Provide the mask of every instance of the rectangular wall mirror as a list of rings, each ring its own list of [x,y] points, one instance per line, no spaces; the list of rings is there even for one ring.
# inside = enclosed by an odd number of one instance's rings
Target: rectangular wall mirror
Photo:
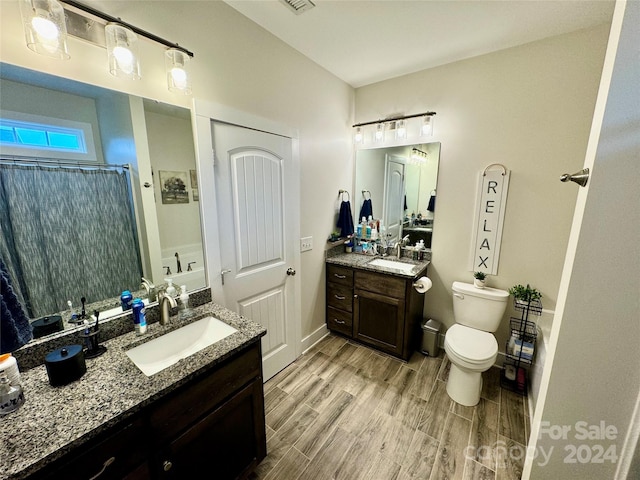
[[[65,327],[72,313],[67,301],[72,301],[73,311],[81,310],[81,298],[85,297],[88,314],[96,308],[104,314],[118,314],[119,297],[122,290],[130,290],[136,297],[147,295],[141,283],[143,277],[155,285],[162,285],[170,277],[177,289],[183,284],[191,291],[207,286],[201,224],[197,172],[190,111],[185,109],[5,64],[0,64],[0,113],[2,140],[0,147],[0,207],[3,235],[0,241],[0,254],[30,318],[34,321],[51,316],[61,316]]]
[[[360,222],[361,208],[365,199],[371,199],[373,217],[382,221],[391,239],[395,241],[409,234],[409,241],[414,244],[422,238],[426,247],[430,249],[434,223],[437,186],[437,180],[440,152],[440,142],[433,142],[411,145],[357,150],[355,163],[354,210],[354,223]]]

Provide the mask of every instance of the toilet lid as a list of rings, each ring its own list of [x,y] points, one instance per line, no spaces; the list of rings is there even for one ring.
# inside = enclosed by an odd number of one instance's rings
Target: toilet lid
[[[455,324],[448,329],[446,333],[445,340],[454,351],[458,355],[462,358],[472,361],[480,362],[489,359],[497,353],[498,349],[497,341],[491,333],[475,329],[458,324]]]

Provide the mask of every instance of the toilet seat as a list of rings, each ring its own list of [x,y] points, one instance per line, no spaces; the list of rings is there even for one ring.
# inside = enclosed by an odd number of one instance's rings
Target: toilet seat
[[[450,357],[452,362],[459,364],[460,366],[472,369],[481,369],[490,367],[494,362],[497,356],[498,350],[498,345],[496,339],[491,333],[475,329],[459,324],[455,324],[448,329],[445,336],[445,350]]]

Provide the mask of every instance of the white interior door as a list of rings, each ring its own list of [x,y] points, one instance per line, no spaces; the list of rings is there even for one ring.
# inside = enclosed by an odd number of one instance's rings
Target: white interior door
[[[222,286],[225,306],[267,327],[267,334],[262,340],[264,381],[295,360],[297,344],[295,322],[295,272],[294,255],[295,233],[291,223],[297,204],[290,194],[296,189],[288,188],[295,180],[292,173],[292,142],[290,138],[214,121],[211,126],[215,159],[214,169]]]
[[[405,160],[401,157],[393,155],[386,155],[385,162],[385,182],[383,212],[383,222],[387,229],[387,233],[391,235],[391,238],[400,239],[399,237],[401,230],[404,207],[405,177]]]

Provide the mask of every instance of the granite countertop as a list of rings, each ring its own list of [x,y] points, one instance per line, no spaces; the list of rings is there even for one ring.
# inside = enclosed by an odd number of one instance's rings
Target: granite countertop
[[[266,334],[264,327],[215,303],[208,303],[194,309],[191,318],[179,321],[174,315],[169,324],[163,326],[158,323],[150,324],[146,336],[138,338],[133,331],[103,342],[107,349],[106,353],[96,358],[86,360],[87,372],[78,380],[62,387],[50,387],[45,366],[41,365],[21,373],[26,402],[20,409],[0,419],[0,479],[22,479],[99,434],[105,429],[134,414],[150,403],[174,390],[200,373],[209,369]],[[150,377],[142,373],[127,356],[125,350],[208,315],[218,318],[239,331]]]
[[[326,259],[326,263],[344,266],[362,270],[393,275],[401,278],[412,279],[424,275],[431,260],[413,260],[408,257],[402,257],[399,259],[394,256],[389,256],[385,257],[352,253],[346,253],[333,249],[327,252]],[[387,267],[372,265],[369,263],[376,259],[380,259],[412,265],[414,266],[412,270],[408,272],[401,270]]]

